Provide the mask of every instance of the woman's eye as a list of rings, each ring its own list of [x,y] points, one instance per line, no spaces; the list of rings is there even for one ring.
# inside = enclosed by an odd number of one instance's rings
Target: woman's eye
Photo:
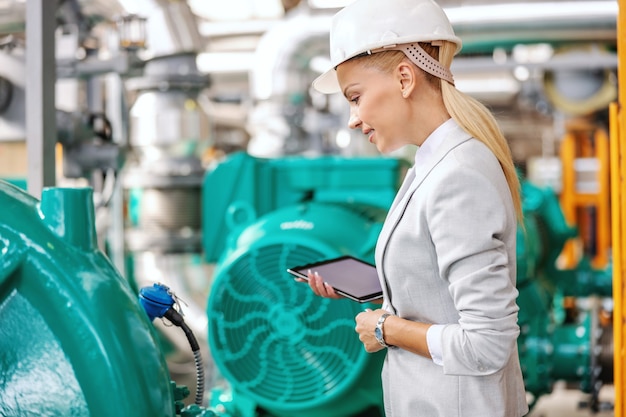
[[[357,104],[358,104],[358,103],[360,96],[355,96],[351,98],[350,97],[350,102]]]

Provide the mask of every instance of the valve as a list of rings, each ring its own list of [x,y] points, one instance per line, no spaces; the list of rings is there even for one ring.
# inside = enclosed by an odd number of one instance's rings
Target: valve
[[[183,316],[174,305],[179,305],[178,299],[171,289],[165,285],[159,283],[155,283],[151,286],[141,288],[139,292],[139,300],[151,321],[157,318],[165,318],[184,331],[192,350],[196,367],[197,381],[197,386],[195,402],[198,406],[202,405],[204,390],[204,369],[200,353],[200,347],[190,328],[186,324]]]

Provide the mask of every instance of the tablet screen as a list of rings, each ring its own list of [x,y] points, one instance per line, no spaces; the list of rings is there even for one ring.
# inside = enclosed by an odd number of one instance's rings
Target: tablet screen
[[[352,299],[361,302],[366,302],[382,297],[382,291],[375,266],[360,260],[351,256],[344,256],[337,258],[295,267],[288,270],[289,272],[302,278],[307,279],[307,273],[309,269],[313,273],[317,272],[330,285],[339,293]]]

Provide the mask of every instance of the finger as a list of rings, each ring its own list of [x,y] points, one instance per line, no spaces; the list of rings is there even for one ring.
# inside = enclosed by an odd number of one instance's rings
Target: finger
[[[314,275],[318,281],[322,292],[323,292],[324,296],[328,298],[338,298],[338,296],[335,291],[333,287],[322,279],[322,278],[317,271],[316,271]]]
[[[319,281],[316,274],[312,273],[310,269],[307,274],[309,282],[309,284],[313,287],[319,287]]]
[[[334,296],[336,295],[334,290],[327,282],[323,282],[323,287],[325,292],[327,296]]]
[[[312,274],[309,270],[309,284],[314,293],[320,296],[324,296],[325,295],[325,291],[323,283],[320,276],[317,274]]]
[[[329,298],[338,299],[339,299],[343,298],[343,296],[336,292],[334,288],[330,284],[326,283],[324,283],[325,287],[326,287],[327,293]]]
[[[329,286],[326,282],[324,282],[322,278],[319,274],[320,273],[316,272],[313,274],[316,285],[321,295],[325,297],[328,297],[330,293]]]

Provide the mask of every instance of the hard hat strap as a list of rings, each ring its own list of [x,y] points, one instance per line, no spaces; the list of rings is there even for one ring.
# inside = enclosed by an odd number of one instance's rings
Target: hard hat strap
[[[444,80],[454,86],[454,79],[451,71],[431,56],[416,42],[411,43],[396,45],[391,45],[376,49],[367,51],[368,54],[392,50],[402,51],[413,63],[426,72]]]

